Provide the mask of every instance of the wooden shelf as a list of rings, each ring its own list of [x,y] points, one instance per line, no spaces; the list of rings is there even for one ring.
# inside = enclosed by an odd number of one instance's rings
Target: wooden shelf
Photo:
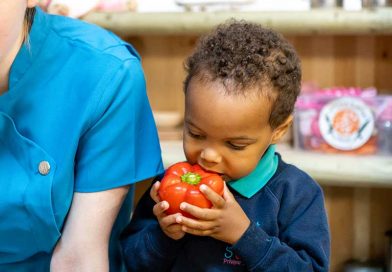
[[[359,35],[378,34],[385,35],[392,34],[392,8],[381,8],[377,9],[366,9],[359,11],[347,11],[340,9],[316,9],[309,11],[272,11],[250,12],[185,12],[151,13],[119,12],[115,13],[95,12],[90,13],[82,19],[101,26],[122,35],[165,35],[172,34],[185,35],[200,34],[207,31],[216,25],[230,18],[244,19],[260,23],[267,27],[273,28],[283,33],[305,35],[343,35],[350,34]]]
[[[327,185],[348,186],[392,187],[392,156],[387,157],[381,156],[352,156],[346,155],[324,154],[295,150],[284,145],[278,145],[277,150],[281,154],[283,159],[288,163],[295,165],[306,172],[321,184]],[[165,167],[179,161],[185,160],[181,141],[161,141],[162,155]]]

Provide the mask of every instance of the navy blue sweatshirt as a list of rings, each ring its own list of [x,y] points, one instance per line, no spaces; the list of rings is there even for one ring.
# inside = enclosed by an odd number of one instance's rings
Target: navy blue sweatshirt
[[[152,212],[155,202],[150,198],[148,190],[138,204],[132,219],[122,236],[123,253],[128,271],[204,271],[281,271],[328,271],[329,267],[330,238],[322,191],[318,184],[305,173],[294,166],[287,164],[279,157],[278,167],[275,173],[265,186],[252,197],[246,198],[231,190],[237,200],[251,221],[250,225],[238,242],[233,245],[208,237],[196,236],[188,234],[180,240],[174,240],[166,236],[161,229],[156,218]]]

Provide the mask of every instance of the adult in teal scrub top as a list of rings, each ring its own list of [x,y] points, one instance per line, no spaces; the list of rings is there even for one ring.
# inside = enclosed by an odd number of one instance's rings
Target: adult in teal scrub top
[[[119,233],[129,220],[133,191],[132,183],[155,176],[163,171],[159,144],[155,126],[145,89],[145,80],[138,55],[133,48],[114,35],[100,28],[67,18],[48,15],[35,7],[37,0],[1,0],[0,5],[0,262],[0,271],[95,271],[121,271],[121,258],[117,240]]]

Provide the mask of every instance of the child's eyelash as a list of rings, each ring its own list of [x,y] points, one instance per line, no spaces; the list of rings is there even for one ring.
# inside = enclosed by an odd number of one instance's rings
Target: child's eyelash
[[[227,146],[228,144],[229,148],[236,150],[243,150],[247,147],[245,145],[241,145],[241,146],[233,144],[234,143],[228,142],[227,141]]]
[[[194,133],[189,130],[188,129],[188,134],[193,138],[198,139],[202,139],[200,138],[204,137],[198,134],[196,134]]]

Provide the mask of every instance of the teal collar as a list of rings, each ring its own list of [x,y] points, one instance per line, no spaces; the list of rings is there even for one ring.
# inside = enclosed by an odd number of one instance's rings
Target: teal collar
[[[260,189],[264,187],[267,182],[269,181],[276,171],[278,166],[278,157],[275,153],[276,146],[271,144],[265,153],[254,170],[248,175],[239,179],[228,182],[228,185],[240,194],[245,197],[250,198],[257,193]]]

